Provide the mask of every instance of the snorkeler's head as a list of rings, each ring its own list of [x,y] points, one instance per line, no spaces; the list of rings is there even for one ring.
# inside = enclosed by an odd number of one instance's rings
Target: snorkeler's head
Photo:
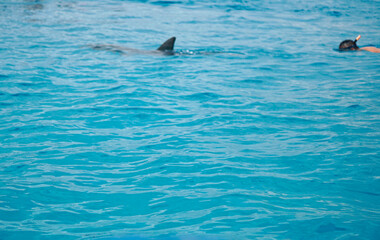
[[[360,48],[356,45],[356,43],[360,38],[361,36],[360,35],[354,40],[356,41],[348,40],[344,40],[344,41],[340,43],[339,48],[339,50],[356,50]]]
[[[339,50],[357,50],[358,48],[359,47],[355,44],[357,43],[351,40],[344,40],[344,41],[340,43],[339,48]]]

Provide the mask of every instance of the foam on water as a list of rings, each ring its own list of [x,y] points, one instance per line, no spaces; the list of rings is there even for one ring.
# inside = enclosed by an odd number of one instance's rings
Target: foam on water
[[[377,239],[380,226],[379,114],[380,110],[380,88],[379,55],[367,52],[334,52],[341,40],[362,35],[359,46],[372,45],[379,47],[380,17],[380,2],[354,1],[227,1],[211,0],[200,3],[192,1],[63,1],[48,0],[44,1],[4,1],[0,5],[0,239]],[[170,36],[177,36],[176,55],[122,54],[90,49],[90,44],[111,44],[145,50],[154,50]]]

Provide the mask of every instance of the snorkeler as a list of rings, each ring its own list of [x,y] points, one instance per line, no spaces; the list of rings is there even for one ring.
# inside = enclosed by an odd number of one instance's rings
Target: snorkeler
[[[380,53],[380,48],[372,47],[363,47],[359,48],[356,44],[356,43],[361,37],[361,35],[360,35],[354,40],[356,41],[348,40],[344,40],[344,41],[340,43],[339,48],[340,51],[358,50],[363,50],[376,53]]]

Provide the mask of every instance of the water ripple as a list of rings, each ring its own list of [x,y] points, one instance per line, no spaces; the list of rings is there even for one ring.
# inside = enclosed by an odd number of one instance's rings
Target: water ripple
[[[342,53],[333,50],[342,39],[355,37],[353,30],[362,29],[360,45],[377,44],[379,4],[365,1],[338,2],[286,1],[163,1],[108,0],[71,2],[51,1],[14,1],[0,3],[0,66],[0,238],[5,239],[318,239],[360,238],[377,240],[379,225],[379,118],[378,55],[366,52]],[[114,52],[96,51],[88,47],[95,44],[111,44],[139,49],[145,54],[122,55]],[[170,36],[177,36],[175,56],[148,54]],[[350,29],[343,23],[352,22]]]

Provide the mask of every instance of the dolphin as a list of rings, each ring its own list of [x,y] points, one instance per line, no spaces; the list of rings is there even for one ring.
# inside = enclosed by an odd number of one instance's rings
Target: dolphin
[[[174,45],[177,37],[172,37],[168,39],[155,50],[142,50],[109,44],[87,45],[91,48],[97,50],[103,50],[118,53],[124,55],[137,54],[160,55],[174,55],[178,56],[197,55],[204,55],[225,54],[231,55],[233,56],[244,55],[244,53],[233,52],[223,51],[218,51],[196,50],[195,51],[189,50],[184,50],[174,51]]]
[[[141,50],[114,45],[110,44],[90,45],[91,48],[97,50],[102,50],[109,51],[122,54],[124,55],[133,53],[138,54],[144,54],[165,55],[173,55],[175,54],[174,50],[174,46],[176,38],[177,37],[172,37],[168,39],[155,50],[151,51],[145,50]]]

